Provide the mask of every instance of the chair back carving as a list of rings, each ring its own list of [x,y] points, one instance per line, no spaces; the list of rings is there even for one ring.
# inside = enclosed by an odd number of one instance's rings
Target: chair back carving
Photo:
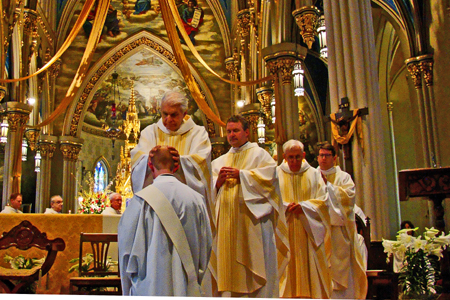
[[[117,233],[81,233],[80,238],[79,277],[88,276],[98,276],[115,275],[119,275],[119,271],[107,271],[108,255],[109,250],[111,242],[117,242]],[[93,256],[93,268],[86,272],[82,267],[83,247],[84,243],[90,243],[91,249]]]
[[[42,276],[48,273],[52,266],[56,258],[58,251],[63,251],[65,248],[65,242],[60,237],[53,240],[48,239],[46,233],[42,232],[29,221],[25,220],[13,228],[8,232],[3,232],[3,233],[0,239],[0,250],[2,250],[14,247],[20,250],[27,250],[33,247],[43,250],[47,250],[47,255],[44,262],[41,267],[32,272],[28,270],[13,270],[1,268],[0,273],[0,284],[8,293],[15,293],[22,287],[32,283]],[[19,284],[14,285],[11,281],[19,281]]]

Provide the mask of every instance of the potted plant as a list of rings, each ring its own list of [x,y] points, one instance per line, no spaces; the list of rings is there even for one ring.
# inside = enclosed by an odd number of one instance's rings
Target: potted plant
[[[426,229],[422,236],[415,237],[409,234],[411,231],[416,232],[419,228],[405,229],[398,231],[397,240],[393,241],[383,239],[384,252],[388,254],[387,258],[388,262],[392,254],[398,266],[399,277],[400,297],[403,299],[433,299],[438,297],[438,287],[436,284],[436,277],[440,274],[439,269],[439,259],[443,256],[442,252],[450,243],[450,235],[444,235],[443,231],[439,236],[439,230],[432,228],[431,229],[425,228]]]
[[[5,262],[10,264],[11,268],[16,270],[23,269],[29,269],[38,268],[44,263],[45,259],[45,258],[38,259],[36,258],[26,258],[22,255],[19,255],[15,257],[12,257],[7,254],[5,254],[4,259]],[[36,294],[37,282],[33,282],[33,283],[20,289],[20,292],[26,294]]]

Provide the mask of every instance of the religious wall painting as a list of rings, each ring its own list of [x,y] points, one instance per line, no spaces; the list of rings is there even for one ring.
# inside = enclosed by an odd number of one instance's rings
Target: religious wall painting
[[[168,64],[155,54],[146,48],[125,59],[112,70],[105,80],[100,83],[100,87],[96,90],[89,104],[84,120],[89,125],[102,128],[103,124],[110,126],[112,125],[112,103],[115,103],[116,109],[116,126],[121,126],[126,117],[131,91],[134,90],[134,94],[137,114],[141,123],[141,131],[147,126],[156,122],[160,117],[159,112],[161,100],[164,94],[169,91],[181,91],[189,97],[188,113],[198,125],[203,125],[203,121],[202,113],[191,96],[181,75]],[[115,71],[118,75],[117,79],[118,93],[114,93],[114,84],[112,75]]]
[[[157,0],[150,1],[150,10],[145,2],[139,1],[111,0],[111,10],[115,10],[114,14],[117,19],[118,31],[111,36],[108,32],[108,26],[104,27],[102,37],[94,55],[94,61],[104,60],[105,53],[116,47],[123,41],[140,32],[145,31],[168,42],[167,35]],[[198,6],[202,8],[204,15],[203,21],[195,35],[196,49],[211,68],[217,71],[226,71],[223,62],[225,58],[222,35],[211,9],[205,0],[198,0]],[[70,47],[63,55],[61,72],[56,81],[56,104],[60,103],[77,69],[87,41],[86,33],[82,29]],[[109,88],[108,78],[93,98],[84,121],[98,128],[109,119],[107,92]],[[138,109],[142,128],[154,122],[154,118],[147,108],[152,109],[149,97],[156,97],[154,90],[149,96],[148,91],[140,90],[139,85],[144,84],[142,79],[135,80],[130,76],[120,74],[121,85],[126,85],[135,82]],[[183,45],[187,58],[200,72],[201,78],[210,89],[212,99],[229,99],[229,86],[204,69],[188,49],[187,46]],[[159,73],[160,79],[161,90],[167,91],[171,85],[173,89],[186,89],[184,82],[180,76],[171,76],[176,72],[172,72],[169,76],[164,73]],[[124,89],[125,93],[121,98],[118,110],[123,108],[124,104],[128,103],[130,89]],[[156,60],[151,57],[145,57],[139,63],[146,67],[152,64],[149,60]],[[69,22],[74,23],[80,12],[80,6]],[[196,115],[195,119],[199,121],[203,119],[199,118],[200,112],[193,108]],[[152,67],[158,68],[157,64],[163,64],[162,60],[157,60]],[[156,84],[157,79],[148,79]],[[196,103],[190,106],[196,107]],[[124,114],[117,119],[123,118]],[[68,20],[61,20],[62,23]],[[137,68],[139,64],[133,66]]]

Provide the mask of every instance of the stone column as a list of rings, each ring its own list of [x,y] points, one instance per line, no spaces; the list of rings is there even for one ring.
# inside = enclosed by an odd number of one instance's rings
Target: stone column
[[[338,100],[347,96],[350,101],[350,109],[369,107],[369,115],[363,118],[364,152],[355,138],[352,144],[352,159],[354,167],[354,179],[356,186],[356,202],[372,220],[372,239],[377,240],[389,236],[398,230],[398,224],[395,200],[395,183],[386,180],[386,173],[393,172],[392,161],[387,161],[383,158],[390,147],[388,139],[389,132],[383,126],[383,119],[388,120],[387,112],[380,103],[377,69],[377,60],[375,54],[375,44],[371,6],[371,1],[350,0],[346,1],[323,0],[324,8],[327,26],[328,63],[331,112],[338,112]]]
[[[422,167],[435,167],[440,166],[440,155],[436,120],[434,102],[433,79],[433,55],[423,55],[421,56],[411,58],[405,61],[416,91],[418,102],[419,121],[421,133],[424,165]]]
[[[79,153],[81,150],[83,143],[83,139],[77,138],[70,136],[60,136],[60,149],[63,155],[63,173],[62,192],[62,196],[65,203],[63,209],[66,214],[70,209],[72,212],[76,212],[77,206],[76,200],[77,170],[76,165],[78,158]]]
[[[14,193],[20,192],[21,185],[22,165],[21,154],[22,156],[22,142],[25,124],[27,123],[31,110],[31,106],[25,103],[13,102],[11,101],[4,104],[9,126],[8,135],[8,141],[5,146],[5,159],[3,177],[4,175],[3,188],[3,195],[2,207],[6,205],[10,195]]]
[[[300,139],[298,101],[296,97],[294,97],[294,89],[292,85],[293,74],[292,74],[294,65],[297,60],[304,60],[307,53],[307,49],[298,45],[291,43],[280,43],[262,49],[262,55],[271,74],[277,76],[279,91],[279,95],[275,94],[276,108],[275,113],[277,117],[275,123],[281,122],[281,125],[285,134],[284,138],[277,140],[278,148],[277,150],[279,159],[282,157],[282,147],[283,143],[290,139]]]
[[[249,124],[250,134],[248,139],[252,142],[258,142],[257,127],[260,115],[260,104],[258,103],[252,103],[247,105],[246,105],[240,110],[240,114],[244,117],[245,117]]]
[[[50,196],[51,174],[51,165],[53,154],[56,149],[56,145],[58,138],[54,136],[44,135],[40,135],[38,143],[38,149],[41,155],[41,160],[40,171],[37,175],[36,194],[36,206],[35,213],[43,213],[47,207],[49,207],[51,194]]]

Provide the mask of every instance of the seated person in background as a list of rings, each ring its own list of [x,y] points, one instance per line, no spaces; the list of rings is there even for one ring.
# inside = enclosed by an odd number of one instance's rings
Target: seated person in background
[[[120,194],[116,193],[113,193],[109,195],[110,201],[110,206],[105,208],[105,210],[101,213],[104,215],[120,215],[121,213],[122,200],[122,196]]]
[[[44,214],[60,214],[62,210],[63,202],[63,200],[61,196],[59,195],[55,195],[51,197],[51,208],[46,208],[46,212],[45,210]]]
[[[18,193],[14,193],[10,195],[9,205],[5,206],[5,207],[0,213],[23,213],[20,209],[20,208],[22,204],[22,194]]]
[[[415,228],[411,221],[406,220],[401,223],[401,229],[413,229]],[[409,235],[414,236],[414,231],[412,230],[407,232],[408,234]]]

